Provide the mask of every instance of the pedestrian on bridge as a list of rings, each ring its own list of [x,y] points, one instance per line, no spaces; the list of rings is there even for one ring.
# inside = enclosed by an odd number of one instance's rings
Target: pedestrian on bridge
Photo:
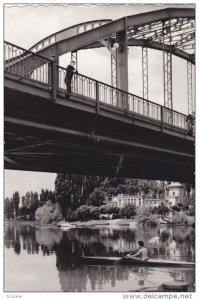
[[[66,71],[66,75],[64,81],[66,85],[66,99],[70,100],[71,90],[71,86],[72,80],[74,73],[78,73],[77,72],[75,68],[75,61],[71,60],[69,65],[67,66]]]

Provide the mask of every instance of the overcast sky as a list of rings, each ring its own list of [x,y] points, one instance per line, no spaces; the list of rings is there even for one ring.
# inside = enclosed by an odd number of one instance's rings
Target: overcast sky
[[[158,5],[144,4],[98,5],[91,4],[89,5],[73,5],[59,4],[15,5],[4,5],[4,39],[7,41],[27,49],[45,37],[63,29],[79,23],[97,19],[117,19],[126,16],[148,11],[174,6],[183,7],[183,4],[175,5]],[[41,188],[45,188],[54,189],[55,174],[51,174],[31,172],[7,171],[6,169],[4,179],[4,196],[11,197],[14,191],[19,190],[21,197],[27,191],[31,190],[40,192]],[[107,83],[111,83],[111,71],[110,54],[107,49],[82,50],[78,55],[78,64],[79,72],[86,75]],[[149,100],[153,101],[163,105],[163,82],[162,53],[159,51],[149,50]],[[174,87],[173,96],[174,109],[180,112],[187,114],[187,96],[186,73],[186,62],[175,57],[172,62],[174,67],[173,72]],[[130,48],[128,60],[129,66],[129,91],[142,97],[141,64],[141,48]],[[68,56],[63,56],[60,60],[60,65],[66,66],[68,62]]]

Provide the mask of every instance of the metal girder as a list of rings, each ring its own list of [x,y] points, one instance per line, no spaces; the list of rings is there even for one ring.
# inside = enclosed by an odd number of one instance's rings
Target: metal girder
[[[78,52],[76,51],[72,52],[71,53],[71,60],[75,62],[76,70],[78,70]],[[78,80],[74,81],[74,79],[72,83],[73,85],[72,89],[76,94],[78,91]],[[75,73],[74,76],[75,78]],[[77,84],[74,84],[75,83]]]
[[[117,49],[113,49],[112,44],[113,43],[111,39],[112,38],[107,38],[109,39],[100,39],[99,42],[108,49],[111,54],[111,85],[116,88],[118,87],[118,67],[117,63],[118,51]],[[113,89],[112,92],[112,103],[113,105],[117,105],[117,93],[115,89]],[[115,41],[115,38],[114,39]]]
[[[171,53],[176,56],[180,58],[184,59],[192,63],[193,64],[195,64],[195,55],[187,53],[175,47],[170,47],[170,45],[163,44],[149,40],[143,39],[129,39],[128,42],[128,46],[133,46],[144,47],[144,46],[151,49],[163,51],[163,49],[168,52],[169,51],[171,50]]]
[[[127,26],[129,27],[131,26],[149,24],[149,23],[158,21],[163,20],[161,21],[167,20],[171,18],[195,18],[195,9],[191,8],[167,8],[165,9],[152,11],[135,15],[131,16],[128,16],[127,21]]]
[[[64,38],[56,43],[60,44],[59,45],[59,55],[75,50],[80,49],[108,36],[110,36],[115,33],[125,29],[125,22],[127,22],[127,28],[131,26],[141,25],[157,21],[159,21],[171,18],[195,18],[195,9],[185,9],[177,8],[179,9],[170,8],[168,9],[158,10],[146,13],[130,16],[113,21],[94,29],[90,31],[83,32],[82,34],[70,37],[71,38]],[[44,49],[39,50],[38,53],[40,53],[49,58],[49,48],[53,47],[53,45],[49,45]]]
[[[121,155],[119,161],[118,166],[116,168],[116,174],[117,176],[121,167],[122,169],[122,164],[124,159],[124,155]]]
[[[115,56],[111,55],[111,85],[116,88],[118,87],[118,71],[117,58],[118,54],[117,53],[117,49],[116,52]],[[116,89],[113,89],[112,92],[112,103],[113,105],[117,105],[117,99],[118,101],[117,96],[118,98]]]
[[[192,68],[192,64],[189,62],[187,62],[187,84],[188,100],[188,114],[192,114],[194,110],[193,105],[193,79]]]
[[[172,62],[171,43],[171,33],[170,26],[171,26],[170,21],[163,22],[162,25],[162,30],[163,50],[163,70],[164,90],[164,106],[168,108],[167,114],[168,115],[164,116],[167,120],[168,123],[172,124],[173,122],[173,116],[171,111],[173,108],[173,101],[172,96],[173,98],[172,89]],[[165,51],[164,47],[165,43],[164,44],[165,37],[169,39],[170,49],[170,51]]]
[[[142,47],[142,75],[143,91],[143,97],[144,99],[148,99],[148,48],[144,47]],[[144,110],[144,114],[148,115],[148,105],[145,105]]]
[[[104,22],[100,23],[100,20],[88,22],[76,25],[53,34],[38,43],[29,49],[33,50],[37,48],[37,53],[43,54],[46,57],[51,58],[52,54],[56,56],[57,64],[59,56],[68,52],[78,50],[78,49],[89,48],[90,44],[92,48],[94,43],[99,43],[98,41],[101,39],[107,38],[107,36],[112,36],[119,32],[130,28],[130,27],[134,28],[137,26],[143,26],[147,23],[149,27],[151,23],[156,22],[161,23],[161,20],[168,20],[172,18],[181,18],[194,19],[195,15],[195,9],[179,8],[169,8],[141,14],[130,16],[116,20],[116,21],[105,20]],[[185,51],[183,51],[172,49],[172,53],[180,57],[182,57],[188,60],[192,60]],[[194,39],[194,27],[186,35],[182,37],[182,40],[189,44],[189,41]],[[38,61],[37,64],[34,64],[34,69],[40,67],[43,63]],[[147,45],[147,47],[156,48],[156,46],[158,50],[157,44]],[[78,29],[79,27],[83,27],[83,32]],[[30,56],[29,62],[32,63],[32,59]],[[87,26],[91,26],[88,31]],[[96,24],[100,26],[95,27]],[[166,43],[165,45],[165,51],[166,49]],[[159,49],[161,50],[161,45]],[[128,40],[129,38],[127,33]]]
[[[10,164],[13,165],[19,166],[20,164],[17,162],[16,162],[8,157],[6,156],[4,156],[4,160]]]
[[[61,30],[41,40],[34,45],[28,50],[35,52],[36,52],[42,49],[63,39],[65,39],[81,33],[95,28],[103,25],[112,21],[112,19],[99,19],[101,20],[96,20],[80,23],[76,25],[69,27],[63,30]]]
[[[164,51],[163,54],[163,59],[164,77],[164,106],[170,109],[173,109],[172,92],[172,54]]]
[[[11,117],[5,117],[5,124],[7,123],[15,125],[23,126],[27,128],[32,128],[46,131],[50,131],[53,135],[58,133],[72,135],[82,138],[90,139],[90,136],[85,132],[79,130],[60,127],[61,126],[50,125],[39,122],[32,121],[28,120],[22,120],[17,118]],[[140,149],[152,150],[153,151],[158,151],[161,153],[171,154],[181,156],[181,157],[194,159],[194,154],[187,153],[182,151],[178,151],[167,148],[162,148],[157,146],[153,146],[137,142],[135,142],[127,140],[120,140],[116,138],[103,135],[99,134],[96,134],[96,139],[97,139],[102,142],[106,142],[111,143],[117,145],[123,145],[132,147]]]

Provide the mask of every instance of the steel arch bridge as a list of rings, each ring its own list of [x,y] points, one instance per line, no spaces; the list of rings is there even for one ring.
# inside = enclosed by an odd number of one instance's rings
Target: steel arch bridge
[[[4,43],[5,69],[5,168],[45,171],[52,172],[78,172],[84,174],[98,174],[173,180],[194,181],[194,134],[187,131],[187,116],[173,110],[172,67],[172,55],[179,57],[187,62],[187,94],[188,112],[191,116],[194,112],[193,81],[193,67],[195,63],[195,10],[186,8],[169,8],[125,17],[114,21],[107,19],[91,21],[73,26],[52,34],[27,50],[7,42]],[[67,102],[63,100],[65,69],[59,66],[59,56],[70,52],[73,59],[78,63],[78,52],[83,49],[89,49],[105,47],[111,52],[111,85],[107,85],[92,78],[79,74],[74,76],[71,101]],[[148,78],[148,49],[155,49],[163,52],[163,71],[164,107],[148,100],[149,91]],[[142,75],[143,97],[139,97],[128,92],[128,47],[142,47]]]

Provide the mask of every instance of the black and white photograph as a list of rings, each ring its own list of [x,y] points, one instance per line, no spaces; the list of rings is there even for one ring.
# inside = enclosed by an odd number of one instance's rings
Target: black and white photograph
[[[56,297],[67,292],[79,296],[85,293],[96,295],[107,293],[134,295],[155,295],[173,294],[173,299],[193,299],[198,287],[196,283],[195,172],[196,113],[195,26],[196,4],[192,3],[3,3],[3,11],[3,79],[4,99],[3,116],[4,120],[3,181],[3,288],[4,298],[18,298],[25,293],[32,293],[38,299],[43,299],[46,292]]]

